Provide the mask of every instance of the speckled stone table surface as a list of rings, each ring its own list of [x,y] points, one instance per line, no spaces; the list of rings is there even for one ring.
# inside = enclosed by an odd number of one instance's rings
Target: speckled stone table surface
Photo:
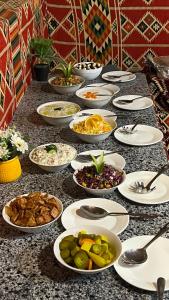
[[[34,300],[57,299],[62,300],[66,299],[79,300],[127,300],[143,299],[146,300],[156,299],[155,293],[142,290],[130,285],[121,279],[116,272],[113,267],[95,275],[89,276],[80,275],[70,271],[60,266],[55,259],[53,252],[53,243],[58,235],[64,230],[60,221],[48,230],[36,235],[26,234],[13,230],[5,224],[1,216],[0,221],[0,300]],[[166,162],[166,156],[162,142],[151,146],[141,147],[128,146],[120,143],[111,135],[105,142],[101,142],[97,144],[86,144],[75,138],[68,128],[60,128],[49,126],[37,115],[36,110],[37,106],[48,101],[59,100],[64,98],[78,103],[76,96],[63,96],[55,94],[46,83],[32,82],[18,108],[15,114],[13,124],[26,135],[29,137],[30,148],[49,142],[59,142],[68,143],[76,147],[79,152],[83,150],[100,148],[109,150],[111,149],[119,151],[126,160],[126,164],[125,169],[127,173],[138,170],[150,170],[155,171],[159,166]],[[58,173],[46,173],[33,164],[29,161],[28,154],[21,159],[23,174],[21,178],[16,182],[4,185],[0,185],[0,191],[1,199],[0,204],[2,208],[5,203],[17,195],[38,190],[49,192],[61,199],[65,208],[73,202],[90,196],[75,186],[72,179],[72,175],[73,171],[70,167]],[[126,208],[135,211],[139,208],[143,212],[150,212],[151,210],[162,213],[165,217],[149,221],[138,221],[130,220],[128,227],[119,236],[122,241],[134,235],[154,234],[166,220],[168,216],[168,203],[152,206],[137,205],[121,196],[118,191],[114,191],[110,196],[106,196],[106,198],[115,200]],[[125,117],[117,120],[118,126],[133,123],[140,116],[144,124],[152,125],[157,127],[157,121],[152,107],[141,111],[127,111],[116,109],[111,103],[104,108],[122,113]],[[148,88],[144,74],[137,74],[136,80],[126,83],[121,83],[117,84],[121,89],[118,95],[133,94],[148,94]],[[164,299],[169,299],[169,292],[165,292]],[[101,82],[101,77],[96,80]]]

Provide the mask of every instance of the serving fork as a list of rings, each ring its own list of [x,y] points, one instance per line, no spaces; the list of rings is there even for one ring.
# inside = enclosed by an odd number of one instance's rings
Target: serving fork
[[[83,163],[84,162],[90,162],[92,159],[91,154],[81,154],[77,155],[77,156],[75,160]],[[108,153],[106,153],[103,151],[104,156],[111,155],[109,154],[117,153],[117,151],[111,151]],[[100,154],[98,155],[92,155],[97,159],[100,155]]]
[[[169,168],[169,164],[168,163],[166,164],[160,168],[156,175],[148,182],[145,186],[143,182],[138,182],[140,181],[135,182],[133,186],[132,184],[129,189],[133,192],[143,194],[148,193],[156,189],[156,186],[155,186],[151,188],[152,183],[166,170]]]

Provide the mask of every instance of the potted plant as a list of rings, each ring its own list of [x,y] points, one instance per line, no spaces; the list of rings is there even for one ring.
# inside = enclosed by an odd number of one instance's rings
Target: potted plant
[[[54,51],[52,47],[53,41],[49,39],[41,38],[32,38],[31,42],[30,43],[30,55],[31,57],[36,59],[33,67],[33,71],[35,76],[35,79],[39,81],[46,81],[48,80],[49,66],[52,61],[54,58]]]
[[[23,138],[20,132],[15,130],[15,128],[7,128],[6,130],[4,129],[0,130],[0,183],[5,183],[17,180],[21,175],[22,172],[20,162],[18,156],[20,154],[25,153],[26,150],[28,150],[28,145],[26,141]]]

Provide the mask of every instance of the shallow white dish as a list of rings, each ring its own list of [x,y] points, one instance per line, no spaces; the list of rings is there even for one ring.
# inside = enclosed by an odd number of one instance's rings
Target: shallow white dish
[[[35,149],[40,148],[43,146],[47,146],[53,144],[57,146],[58,143],[50,143],[46,144],[40,145],[33,149],[29,154],[29,158],[31,161],[33,163],[37,165],[42,169],[48,172],[58,172],[66,168],[71,162],[71,160],[67,162],[63,164],[57,165],[46,165],[45,163],[45,165],[39,162],[39,163],[32,158],[32,155]],[[74,152],[75,150],[75,154],[73,159],[72,160],[74,160],[76,158],[77,152],[75,148],[69,145],[68,145]]]
[[[145,146],[155,144],[159,142],[163,139],[163,133],[158,129],[154,127],[146,125],[142,125],[141,124],[137,125],[132,134],[126,134],[119,131],[124,127],[122,127],[118,128],[114,133],[115,138],[119,141],[126,144],[136,146]],[[124,125],[130,129],[134,124],[130,125]]]
[[[96,114],[100,115],[104,117],[108,115],[111,115],[116,114],[115,112],[104,109],[84,109],[86,110],[79,111],[79,112],[75,114],[74,118],[82,116],[83,113],[92,114],[90,115]],[[115,120],[117,119],[117,116],[112,116],[111,118]]]
[[[91,86],[96,87],[100,87],[110,91],[111,93],[115,95],[116,94],[120,91],[120,87],[116,85],[109,83],[105,84],[105,82],[102,82],[98,83],[89,84],[85,87],[93,87]]]
[[[56,222],[61,215],[63,211],[63,206],[61,201],[56,197],[52,195],[48,194],[48,195],[55,198],[57,202],[58,207],[60,211],[59,215],[53,220],[50,222],[43,225],[36,226],[32,227],[28,226],[30,227],[20,226],[16,225],[10,221],[10,217],[6,214],[5,210],[5,206],[9,206],[10,203],[16,199],[17,198],[14,198],[6,203],[2,211],[2,216],[6,223],[7,223],[13,228],[23,232],[32,233],[39,233],[51,226],[52,224]],[[20,196],[26,196],[29,194],[24,194]]]
[[[112,165],[116,168],[124,169],[126,162],[124,158],[119,154],[118,153],[114,153],[106,156],[105,157],[105,163],[108,164]],[[73,160],[71,163],[71,165],[74,170],[83,168],[85,166],[91,166],[92,164],[92,162],[87,162],[83,163],[78,161],[79,160]],[[103,150],[88,150],[90,151],[85,151],[78,154],[87,154],[96,155],[100,155],[103,153],[101,152],[108,153],[109,153],[109,151]]]
[[[116,98],[112,100],[113,105],[116,107],[126,110],[139,110],[146,109],[152,106],[153,104],[153,103],[152,99],[148,97],[144,97],[139,99],[134,100],[132,103],[126,104],[120,104],[116,101],[121,100],[131,100],[136,98],[142,95],[125,95]]]
[[[117,124],[112,116],[112,118],[106,118],[105,116],[105,120],[111,124],[113,128],[109,131],[104,133],[98,134],[85,134],[79,133],[73,130],[73,125],[80,122],[80,121],[84,121],[87,117],[87,116],[85,117],[79,117],[75,118],[70,122],[69,127],[73,133],[83,141],[87,142],[88,143],[97,143],[104,140],[110,136],[113,131],[114,131],[117,126]]]
[[[76,92],[76,96],[80,98],[79,102],[88,107],[93,108],[99,108],[104,106],[109,103],[112,97],[113,95],[114,97],[114,93],[113,93],[109,90],[105,89],[101,87],[83,87],[85,88],[78,89]],[[91,99],[86,99],[84,95],[88,92],[90,92],[97,93],[98,95],[96,99],[89,98]],[[99,96],[99,94],[102,95],[107,95],[105,96]]]
[[[107,217],[96,220],[92,220],[84,218],[77,214],[76,211],[77,210],[83,205],[88,205],[100,207],[108,211],[109,212],[127,212],[127,211],[123,206],[119,204],[114,201],[103,198],[87,198],[89,199],[85,199],[78,201],[77,201],[67,207],[64,211],[62,215],[61,222],[65,229],[69,229],[69,228],[79,226],[83,227],[86,223],[89,225],[94,225],[103,227],[109,230],[118,235],[119,234],[124,231],[127,226],[128,226],[129,220],[129,216],[125,215],[121,216],[107,216]]]
[[[105,80],[112,82],[126,82],[131,81],[135,79],[136,79],[136,75],[134,74],[128,74],[131,72],[123,71],[109,71],[111,72],[107,72],[103,74],[102,73],[102,78]],[[108,77],[109,75],[112,76],[121,76],[123,77],[116,78],[112,78]],[[127,76],[124,76],[125,75]]]
[[[100,67],[93,69],[85,70],[87,69],[78,69],[77,66],[81,64],[90,64],[93,62],[81,62],[83,63],[79,63],[75,64],[73,69],[75,74],[76,74],[83,77],[84,78],[88,80],[92,80],[98,77],[100,74],[102,70],[103,66],[101,65]]]
[[[76,84],[77,85],[67,86],[62,86],[53,84],[52,81],[57,77],[59,77],[59,75],[53,77],[48,80],[49,85],[58,93],[61,94],[71,94],[76,92],[76,90],[78,90],[82,85],[85,81],[83,77],[76,75],[80,79],[80,83]]]
[[[94,189],[82,186],[77,180],[76,177],[76,173],[77,173],[79,169],[76,170],[73,175],[73,179],[76,184],[87,192],[87,193],[97,196],[107,195],[111,193],[121,185],[123,184],[126,178],[126,174],[125,171],[120,169],[121,168],[115,168],[118,170],[123,172],[123,173],[122,177],[123,175],[122,181],[121,183],[113,187],[109,188],[105,189],[107,188],[99,189]]]
[[[101,272],[106,269],[112,266],[118,258],[120,255],[122,250],[121,243],[121,242],[117,235],[116,235],[112,232],[102,227],[91,225],[83,225],[85,226],[80,226],[73,228],[71,228],[63,232],[63,233],[59,235],[55,241],[53,251],[54,249],[54,254],[57,260],[65,267],[69,269],[78,273],[85,274],[93,274]],[[107,236],[109,241],[114,245],[115,245],[116,251],[116,257],[114,261],[108,265],[102,268],[91,270],[83,270],[75,268],[65,263],[63,259],[62,259],[60,255],[59,244],[63,238],[69,235],[74,235],[78,234],[79,231],[83,231],[81,230],[85,230],[90,234],[94,234],[103,235]]]
[[[151,205],[164,203],[169,201],[169,176],[163,174],[158,177],[154,182],[151,187],[156,186],[155,190],[149,193],[143,194],[136,193],[131,191],[129,188],[132,185],[137,181],[144,182],[142,183],[147,184],[157,173],[158,172],[143,171],[139,171],[137,172],[133,172],[126,175],[126,179],[125,182],[118,187],[119,192],[125,197],[130,200],[137,203],[143,204],[147,204]]]
[[[54,116],[47,116],[41,113],[40,110],[46,106],[53,105],[57,105],[62,107],[63,106],[67,105],[71,105],[71,104],[75,106],[79,112],[80,110],[80,106],[78,104],[66,101],[54,101],[52,102],[48,102],[41,105],[37,107],[37,112],[47,123],[51,125],[60,126],[64,125],[69,124],[69,123],[73,118],[73,116],[77,113],[71,114],[73,115],[58,116],[52,117]]]
[[[119,276],[124,280],[135,287],[151,291],[157,291],[156,282],[158,277],[163,277],[166,279],[166,283],[165,290],[169,290],[169,270],[168,266],[169,256],[169,239],[160,237],[149,247],[147,249],[148,256],[148,260],[144,263],[139,265],[132,266],[128,266],[124,265],[120,262],[120,258],[115,262],[114,267]],[[127,240],[122,243],[123,252],[126,250],[140,248],[146,244],[154,236],[147,235],[143,236],[139,236],[133,237]]]

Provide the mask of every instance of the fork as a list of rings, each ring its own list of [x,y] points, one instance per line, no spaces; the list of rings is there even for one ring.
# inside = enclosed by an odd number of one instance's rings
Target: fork
[[[125,99],[121,99],[120,101],[120,99],[115,102],[116,103],[121,104],[125,104],[123,105],[133,103],[135,100],[140,99],[151,95],[145,95],[143,96],[139,96],[133,99],[127,99],[129,100]]]
[[[122,129],[119,129],[120,134],[121,133],[128,134],[132,134],[137,125],[139,124],[141,120],[140,119],[139,117],[138,119],[135,123],[131,128],[126,127],[128,126],[123,126]]]
[[[111,78],[120,78],[125,76],[132,75],[132,73],[130,72],[126,73],[128,74],[118,75],[106,75],[106,77]]]
[[[143,194],[148,193],[156,189],[156,187],[151,188],[152,183],[166,170],[169,168],[169,164],[168,163],[166,164],[160,168],[156,175],[149,181],[147,185],[143,185],[145,184],[142,182],[138,182],[140,181],[135,182],[133,186],[130,186],[130,190],[136,193],[138,193]]]
[[[81,154],[77,155],[77,156],[75,160],[81,162],[90,162],[92,159],[90,154]],[[111,155],[109,154],[117,153],[117,151],[111,151],[108,153],[106,153],[103,151],[104,156]],[[100,155],[100,154],[98,155],[92,155],[97,159]]]

